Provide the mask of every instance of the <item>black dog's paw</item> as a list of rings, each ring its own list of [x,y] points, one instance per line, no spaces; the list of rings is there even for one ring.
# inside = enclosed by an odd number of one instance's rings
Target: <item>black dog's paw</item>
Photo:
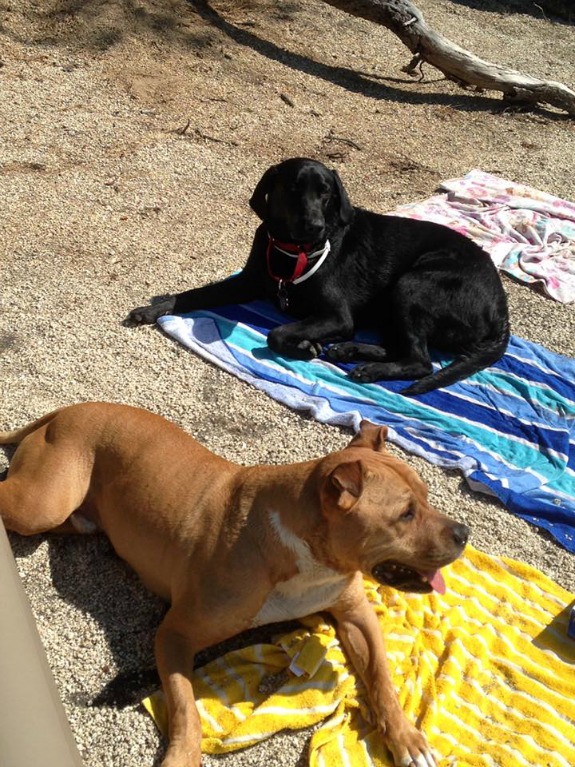
[[[311,360],[319,356],[322,352],[322,346],[319,342],[315,342],[305,339],[290,338],[290,333],[286,331],[287,326],[280,326],[271,330],[267,337],[268,346],[276,353],[290,358],[302,360]]]
[[[152,324],[161,316],[171,313],[174,307],[174,302],[172,298],[155,304],[136,308],[129,313],[125,321],[126,325],[131,326],[147,324]]]
[[[334,344],[327,350],[326,355],[327,358],[333,361],[342,362],[348,362],[358,358],[358,346],[352,342],[343,342]]]
[[[316,359],[322,352],[322,348],[321,344],[307,340],[302,340],[294,346],[290,348],[290,356],[297,359],[306,360]]]
[[[349,377],[353,380],[360,383],[370,383],[375,382],[383,378],[381,364],[377,363],[365,363],[355,367],[349,374]]]

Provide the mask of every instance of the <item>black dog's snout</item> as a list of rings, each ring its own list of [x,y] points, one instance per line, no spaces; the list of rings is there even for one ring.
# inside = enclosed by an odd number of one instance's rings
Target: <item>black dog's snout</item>
[[[464,547],[467,543],[469,538],[470,530],[466,525],[457,523],[453,528],[452,533],[454,542],[457,546]]]
[[[309,221],[305,223],[305,230],[304,232],[306,239],[313,243],[322,238],[324,233],[324,225],[323,221]]]

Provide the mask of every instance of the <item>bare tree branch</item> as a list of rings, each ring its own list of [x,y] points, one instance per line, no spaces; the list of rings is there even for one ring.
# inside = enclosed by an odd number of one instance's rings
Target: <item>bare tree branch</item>
[[[324,0],[329,4],[345,12],[384,26],[393,31],[414,55],[410,63],[403,69],[409,74],[414,74],[424,61],[437,68],[449,79],[465,87],[471,86],[479,90],[500,90],[508,102],[519,104],[548,104],[575,117],[575,92],[560,82],[541,80],[521,73],[515,70],[483,60],[437,33],[427,25],[420,10],[408,0]]]

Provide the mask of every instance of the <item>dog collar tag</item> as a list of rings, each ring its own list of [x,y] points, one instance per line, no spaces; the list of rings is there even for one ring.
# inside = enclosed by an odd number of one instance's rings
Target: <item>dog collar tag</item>
[[[278,301],[281,311],[287,311],[289,305],[287,284],[298,285],[313,276],[321,266],[332,248],[328,239],[322,249],[311,252],[309,245],[296,245],[275,240],[268,232],[268,246],[266,252],[267,267],[269,276],[278,283],[277,293]],[[290,276],[278,276],[272,267],[272,254],[279,255],[297,260]],[[308,269],[309,264],[312,258],[318,260]]]
[[[288,295],[287,288],[283,280],[279,280],[277,294],[280,308],[282,311],[286,311],[289,305]]]

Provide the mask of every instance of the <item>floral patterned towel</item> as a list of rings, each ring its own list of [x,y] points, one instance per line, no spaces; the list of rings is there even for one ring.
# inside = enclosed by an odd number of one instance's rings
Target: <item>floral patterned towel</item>
[[[575,203],[563,200],[523,184],[518,184],[478,170],[472,170],[462,178],[449,180],[441,184],[443,192],[424,201],[399,207],[394,214],[417,219],[430,220],[450,227],[468,236],[488,251],[497,267],[519,280],[528,283],[540,283],[548,296],[563,303],[575,302]]]

